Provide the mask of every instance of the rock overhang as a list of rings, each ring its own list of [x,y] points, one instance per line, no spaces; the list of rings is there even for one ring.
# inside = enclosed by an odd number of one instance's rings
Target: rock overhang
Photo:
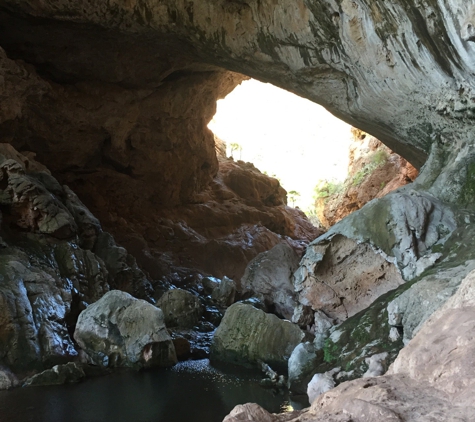
[[[364,1],[331,3],[326,1],[265,3],[227,2],[132,2],[118,1],[111,5],[91,5],[68,1],[59,1],[40,7],[27,0],[4,3],[0,20],[3,30],[0,42],[12,57],[25,59],[50,76],[60,81],[97,80],[141,89],[154,88],[177,76],[220,69],[227,69],[267,81],[322,104],[339,117],[372,133],[419,168],[425,162],[433,144],[451,132],[453,140],[464,139],[472,112],[470,92],[473,88],[469,76],[474,68],[474,48],[469,44],[470,4],[457,0],[448,9],[436,0],[420,8],[403,0],[389,4]]]

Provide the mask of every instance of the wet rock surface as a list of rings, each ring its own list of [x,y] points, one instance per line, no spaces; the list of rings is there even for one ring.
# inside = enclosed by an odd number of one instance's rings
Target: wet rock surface
[[[0,78],[0,141],[33,153],[52,170],[60,185],[41,169],[26,168],[34,161],[5,155],[1,171],[2,257],[0,360],[16,370],[42,369],[75,358],[77,351],[71,339],[78,313],[114,287],[152,301],[151,292],[196,284],[194,271],[240,280],[247,263],[258,254],[284,241],[300,252],[312,236],[302,236],[303,229],[311,231],[302,215],[285,206],[285,197],[278,184],[245,164],[216,159],[214,138],[206,126],[214,113],[216,100],[230,92],[243,77],[224,68],[276,84],[322,104],[348,122],[360,125],[423,171],[412,185],[368,204],[335,226],[312,247],[340,235],[357,243],[358,248],[370,248],[395,265],[406,282],[423,283],[413,289],[414,302],[403,296],[406,284],[348,318],[324,342],[324,360],[327,365],[337,365],[330,347],[351,332],[366,353],[353,356],[355,349],[345,351],[365,374],[373,362],[365,350],[380,356],[386,338],[393,343],[426,338],[413,352],[425,357],[425,341],[439,341],[444,347],[435,358],[458,374],[447,357],[445,340],[419,326],[436,308],[428,306],[418,312],[417,300],[441,303],[455,291],[456,282],[423,287],[431,271],[453,269],[455,278],[466,272],[473,257],[471,222],[475,195],[473,123],[474,113],[473,4],[460,0],[450,2],[370,1],[243,2],[213,1],[189,2],[117,1],[112,4],[59,1],[41,4],[28,0],[6,0],[0,7]],[[450,391],[439,384],[431,365],[426,373],[401,365],[398,372],[386,377],[352,381],[320,396],[301,420],[363,419],[369,420],[474,419],[465,398],[470,392],[471,380],[458,384],[448,375],[440,372]],[[128,252],[115,243],[62,185],[66,181]],[[448,340],[470,348],[469,333],[457,330],[449,316],[444,314]],[[449,310],[469,327],[470,306]],[[294,415],[273,416],[260,412],[260,418],[290,420]],[[250,406],[241,408],[246,417],[257,409]],[[379,347],[367,349],[375,337],[380,339]],[[342,308],[334,301],[336,312],[342,321]],[[320,368],[323,375],[335,368]],[[347,295],[339,292],[340,305]],[[372,331],[378,323],[382,332]]]
[[[80,381],[86,377],[86,375],[81,364],[70,362],[63,365],[56,365],[52,368],[35,375],[25,381],[23,385],[25,387],[30,387],[52,385],[60,385],[68,383],[75,383]]]
[[[238,421],[246,415],[250,420],[289,421],[306,421],[311,422],[353,420],[370,421],[391,420],[398,421],[445,420],[456,418],[463,420],[471,420],[475,415],[472,399],[475,378],[469,372],[473,366],[472,337],[465,332],[471,330],[474,299],[473,291],[475,277],[472,271],[463,281],[458,291],[427,321],[409,344],[402,350],[387,374],[381,377],[360,379],[345,383],[328,392],[317,397],[307,411],[284,415],[272,415],[253,405],[237,406],[225,420]],[[342,414],[349,416],[341,418]]]

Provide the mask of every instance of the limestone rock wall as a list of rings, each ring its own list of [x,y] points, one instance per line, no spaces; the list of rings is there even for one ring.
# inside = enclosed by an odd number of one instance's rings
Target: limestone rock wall
[[[21,374],[78,358],[78,349],[72,338],[78,314],[90,304],[96,301],[112,288],[119,288],[144,299],[151,300],[152,287],[148,280],[125,249],[117,246],[112,236],[103,231],[99,222],[70,189],[59,184],[44,167],[32,158],[20,154],[7,144],[0,144],[0,203],[1,209],[0,232],[0,363]]]
[[[165,78],[173,79],[194,70],[204,70],[210,65],[226,68],[274,83],[320,103],[347,121],[373,134],[419,168],[430,155],[439,160],[438,164],[425,169],[434,192],[452,201],[466,200],[463,189],[454,190],[452,185],[460,185],[467,177],[465,165],[471,161],[470,132],[473,110],[471,74],[475,65],[469,27],[472,18],[471,1],[456,0],[447,4],[441,0],[416,3],[400,0],[393,2],[315,0],[253,3],[227,1],[132,2],[119,0],[109,6],[61,0],[39,6],[28,0],[9,0],[3,3],[1,20],[3,29],[0,44],[18,58],[34,63],[47,75],[58,81],[74,82],[92,80],[132,87],[157,87]],[[450,165],[457,156],[461,165]]]

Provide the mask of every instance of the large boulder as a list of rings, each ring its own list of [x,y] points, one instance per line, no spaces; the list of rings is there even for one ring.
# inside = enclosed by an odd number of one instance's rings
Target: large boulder
[[[199,322],[204,310],[199,298],[191,293],[182,289],[174,289],[164,293],[162,297],[158,300],[156,305],[163,311],[166,325],[170,328],[191,328]]]
[[[260,361],[266,362],[273,368],[286,370],[289,358],[294,348],[304,339],[305,335],[298,327],[288,321],[282,320],[272,314],[268,314],[249,305],[237,303],[228,308],[224,317],[213,338],[211,350],[211,359],[243,365],[256,364]]]
[[[225,276],[218,285],[213,291],[211,295],[212,299],[216,302],[222,306],[230,306],[234,302],[236,293],[236,286],[235,282],[231,279]]]
[[[299,261],[299,255],[288,244],[280,243],[268,251],[262,253],[250,261],[241,280],[241,287],[244,292],[248,292],[262,299],[265,304],[277,314],[287,319],[291,320],[296,306],[297,306],[296,295],[293,283],[293,274],[298,267]]]
[[[342,235],[337,235],[328,239],[318,239],[310,245],[296,272],[294,281],[300,303],[310,306],[316,311],[322,311],[328,316],[341,322],[366,308],[378,297],[404,283],[403,279],[394,264],[388,261],[369,244],[359,243]]]
[[[81,313],[78,319],[74,336],[78,344],[89,356],[93,363],[104,366],[130,366],[134,367],[151,366],[171,366],[177,361],[173,344],[165,326],[163,312],[159,309],[145,301],[134,298],[126,292],[114,290],[108,293]]]
[[[149,297],[150,283],[123,248],[119,248],[112,237],[103,231],[99,222],[70,189],[60,184],[45,167],[36,161],[32,153],[19,154],[10,144],[0,144],[0,196],[1,212],[0,221],[2,236],[0,240],[0,353],[0,364],[17,373],[44,370],[76,358],[78,354],[77,347],[70,335],[74,330],[79,313],[110,290],[110,285],[123,280],[122,287],[129,289],[144,298]],[[112,254],[116,249],[121,251],[119,263]],[[99,254],[108,259],[104,261]]]

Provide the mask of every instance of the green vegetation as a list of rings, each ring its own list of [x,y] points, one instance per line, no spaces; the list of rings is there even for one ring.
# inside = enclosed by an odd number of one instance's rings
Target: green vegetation
[[[323,226],[318,216],[315,208],[310,208],[304,211],[307,217],[312,224],[316,227],[323,228]]]
[[[321,374],[335,367],[341,367],[348,373],[339,381],[344,381],[360,377],[369,369],[365,359],[377,353],[388,352],[388,365],[393,362],[403,345],[402,337],[394,342],[389,340],[390,327],[388,323],[387,307],[389,303],[409,288],[415,282],[409,282],[383,295],[377,299],[367,309],[363,310],[344,321],[334,331],[338,331],[338,335],[326,339],[323,349],[323,360],[315,370]]]
[[[378,168],[385,164],[388,159],[388,153],[384,150],[376,150],[370,157],[370,162],[367,164],[353,176],[351,182],[353,186],[359,186],[366,177],[368,175],[374,172]]]
[[[318,183],[314,190],[315,194],[315,199],[320,198],[325,198],[331,196],[335,194],[343,191],[344,187],[344,183],[324,180]]]
[[[329,337],[325,342],[323,352],[324,350],[324,362],[331,363],[338,360],[339,356],[339,346],[333,342]]]

